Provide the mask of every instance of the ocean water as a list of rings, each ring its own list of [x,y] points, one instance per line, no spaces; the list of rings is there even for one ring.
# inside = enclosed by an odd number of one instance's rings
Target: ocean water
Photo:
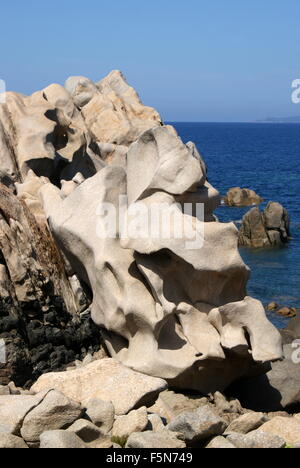
[[[241,255],[252,271],[248,289],[249,295],[259,299],[266,305],[271,301],[275,301],[284,306],[290,306],[300,308],[300,208],[299,204],[300,184],[300,124],[212,123],[171,123],[176,129],[184,142],[193,141],[197,146],[208,166],[208,178],[211,184],[217,188],[223,196],[229,188],[237,186],[254,189],[264,200],[263,209],[269,201],[278,201],[290,212],[292,240],[286,247],[272,249],[257,249],[241,248]],[[221,206],[215,213],[222,222],[234,221],[239,223],[244,215],[250,208],[240,208]],[[283,328],[288,321],[279,317],[273,313],[269,313],[269,317],[276,326]]]

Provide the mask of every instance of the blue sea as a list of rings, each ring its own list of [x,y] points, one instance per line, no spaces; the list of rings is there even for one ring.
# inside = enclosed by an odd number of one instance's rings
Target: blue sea
[[[248,294],[259,299],[266,305],[272,301],[277,301],[280,305],[300,308],[300,209],[299,205],[300,183],[300,124],[220,123],[178,123],[171,123],[177,130],[184,142],[194,141],[207,164],[209,180],[224,196],[230,187],[238,186],[255,190],[264,200],[261,209],[270,201],[280,202],[289,212],[291,220],[292,241],[285,247],[273,249],[257,249],[241,248],[241,255],[252,271],[251,279],[248,286]],[[215,213],[222,222],[234,221],[240,223],[243,216],[250,208],[240,208],[221,206]],[[287,321],[273,313],[268,314],[274,324],[281,328],[286,325]]]

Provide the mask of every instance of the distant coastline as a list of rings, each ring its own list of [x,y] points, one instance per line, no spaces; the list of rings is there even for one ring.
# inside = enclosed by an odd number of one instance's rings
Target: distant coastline
[[[300,124],[300,116],[293,116],[295,117],[277,118],[273,117],[269,117],[265,119],[261,120],[258,120],[254,123],[279,123],[277,124],[291,123]]]

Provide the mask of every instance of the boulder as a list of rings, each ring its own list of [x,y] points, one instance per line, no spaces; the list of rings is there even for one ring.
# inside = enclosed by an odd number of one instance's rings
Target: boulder
[[[3,433],[0,432],[0,449],[27,449],[29,448],[23,439],[22,439],[11,434]]]
[[[205,448],[212,449],[232,449],[236,448],[231,442],[224,437],[220,436],[216,436],[218,437],[213,438],[210,442]]]
[[[144,375],[136,372],[124,366],[113,359],[103,359],[94,362],[82,368],[61,373],[53,373],[45,374],[39,378],[37,382],[33,385],[32,390],[37,392],[43,389],[55,388],[60,391],[68,397],[81,403],[85,408],[91,399],[98,398],[105,401],[112,402],[115,409],[116,415],[125,415],[131,410],[146,405],[150,405],[156,400],[159,393],[166,388],[167,384],[164,380]]]
[[[243,409],[240,403],[237,399],[232,399],[227,397],[219,392],[215,392],[213,396],[213,402],[216,409],[219,415],[226,414],[241,414],[243,413]]]
[[[195,411],[183,413],[176,417],[167,427],[168,430],[183,434],[185,441],[190,444],[200,441],[208,439],[211,437],[223,434],[226,428],[226,424],[209,406],[205,406]]]
[[[165,430],[158,432],[150,432],[152,431],[140,432],[131,434],[127,441],[126,448],[137,449],[161,449],[159,448],[168,449],[181,449],[186,447],[185,443],[181,439],[181,434],[176,433],[172,431]]]
[[[128,414],[123,416],[117,416],[113,426],[112,433],[112,437],[115,439],[127,439],[131,433],[143,432],[146,428],[148,424],[148,416],[146,407],[142,407],[137,410],[132,411]]]
[[[256,194],[253,190],[239,187],[234,187],[229,190],[224,198],[225,204],[229,206],[237,206],[239,207],[244,206],[259,205],[264,200],[260,196]]]
[[[29,412],[37,407],[44,399],[49,391],[43,391],[38,394],[34,396],[18,395],[0,396],[0,433],[6,433],[18,436],[20,432],[23,422],[26,416]]]
[[[75,105],[81,108],[81,112],[94,140],[104,143],[113,143],[121,146],[124,145],[128,146],[134,141],[145,131],[161,124],[161,119],[158,113],[153,109],[142,105],[139,97],[133,88],[128,85],[124,77],[120,71],[114,70],[109,75],[99,82],[95,84],[89,79],[84,77],[70,77],[66,82],[65,86],[71,95]]]
[[[82,440],[86,443],[90,443],[96,440],[104,438],[99,428],[90,422],[86,420],[82,419],[79,419],[73,423],[67,430],[68,432],[75,433]]]
[[[284,359],[269,365],[264,369],[263,366],[260,370],[261,375],[248,379],[237,382],[230,388],[230,393],[237,397],[240,401],[242,406],[257,411],[269,412],[280,411],[286,409],[290,411],[297,411],[300,406],[300,369],[299,365],[300,359],[299,345],[288,344],[284,346]]]
[[[40,435],[40,448],[43,449],[83,449],[87,448],[84,442],[74,433],[62,430],[55,430],[51,431],[47,431]]]
[[[290,344],[294,341],[300,339],[300,315],[299,313],[296,317],[291,319],[285,329],[281,331],[281,334],[286,344]]]
[[[110,433],[112,429],[115,417],[115,409],[113,405],[110,401],[105,401],[95,398],[90,400],[85,404],[86,408],[86,415],[92,422],[94,424],[101,430],[101,433],[106,434]]]
[[[48,393],[40,404],[29,412],[25,417],[22,424],[21,434],[24,440],[31,442],[38,441],[41,434],[47,431],[62,429],[70,425],[81,416],[82,410],[79,404],[74,402],[57,390],[53,390]]]
[[[270,420],[260,427],[260,431],[273,435],[280,437],[285,440],[287,445],[296,446],[300,445],[300,419],[295,417],[291,418],[275,417]]]
[[[279,315],[288,318],[293,318],[297,316],[297,309],[288,307],[284,307],[279,309],[275,312]]]
[[[231,443],[237,448],[248,449],[280,449],[285,448],[286,444],[285,440],[279,436],[268,433],[263,431],[263,425],[259,430],[251,432],[245,435],[243,434],[231,433],[233,434],[228,435],[227,440]]]
[[[198,192],[198,188],[203,186],[204,175],[201,162],[169,129],[158,127],[141,136],[131,147],[128,153],[126,173],[121,167],[109,166],[87,180],[63,200],[55,188],[49,184],[41,187],[44,206],[53,231],[61,247],[81,279],[91,286],[93,293],[92,318],[101,328],[109,353],[128,367],[144,374],[162,378],[175,388],[196,390],[204,394],[224,389],[233,381],[249,372],[255,361],[266,361],[281,358],[282,352],[279,333],[266,318],[264,309],[259,302],[247,297],[245,288],[249,273],[238,252],[236,241],[237,232],[233,224],[207,223],[183,213],[179,209],[176,196]],[[159,236],[147,237],[148,241],[135,235],[139,227],[146,226],[143,209],[152,210],[157,205],[161,211],[162,219],[167,218],[171,208],[176,210],[174,231],[183,222],[193,221],[191,228],[194,235],[205,229],[204,245],[193,248],[186,248],[187,237],[180,238]],[[106,224],[101,216],[95,225],[95,214],[101,205],[114,207],[110,213],[124,217],[132,227],[132,233],[122,232],[122,227],[109,223],[109,230],[116,226],[115,232],[106,232]],[[130,205],[121,208],[118,201],[127,195]],[[137,167],[140,174],[147,176],[134,183],[128,180],[136,181]],[[261,335],[269,337],[267,345],[261,346]],[[78,225],[78,216],[85,216],[86,223]],[[245,331],[249,328],[251,355]],[[146,157],[140,158],[140,146]],[[216,262],[210,262],[212,251]],[[202,286],[208,277],[210,285]],[[153,167],[148,166],[152,155]],[[187,278],[193,278],[193,283],[187,282]]]
[[[235,433],[246,434],[257,429],[261,426],[266,422],[268,418],[262,413],[258,413],[252,412],[254,413],[247,413],[234,420],[227,428],[225,434]]]
[[[165,426],[163,421],[161,417],[157,414],[149,414],[148,416],[148,420],[149,426],[151,431],[155,432],[159,432],[163,430],[164,430]]]
[[[185,412],[190,412],[195,410],[202,406],[206,406],[209,402],[206,397],[193,397],[169,390],[165,390],[159,394],[159,396],[157,400],[152,407],[149,408],[149,412],[156,413],[163,418],[168,422],[169,422],[177,416]]]

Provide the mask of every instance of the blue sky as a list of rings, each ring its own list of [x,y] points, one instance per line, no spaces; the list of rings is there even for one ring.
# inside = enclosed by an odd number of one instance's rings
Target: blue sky
[[[165,120],[178,121],[248,121],[266,117],[300,115],[300,105],[291,104],[291,82],[300,76],[300,0],[155,0],[116,0],[112,1],[92,0],[81,1],[59,0],[12,0],[1,2],[1,20],[0,34],[1,42],[0,77],[6,81],[8,89],[29,94],[54,82],[63,83],[69,75],[84,75],[98,81],[112,69],[119,69],[123,71],[129,83],[136,87],[145,103],[157,107]]]

